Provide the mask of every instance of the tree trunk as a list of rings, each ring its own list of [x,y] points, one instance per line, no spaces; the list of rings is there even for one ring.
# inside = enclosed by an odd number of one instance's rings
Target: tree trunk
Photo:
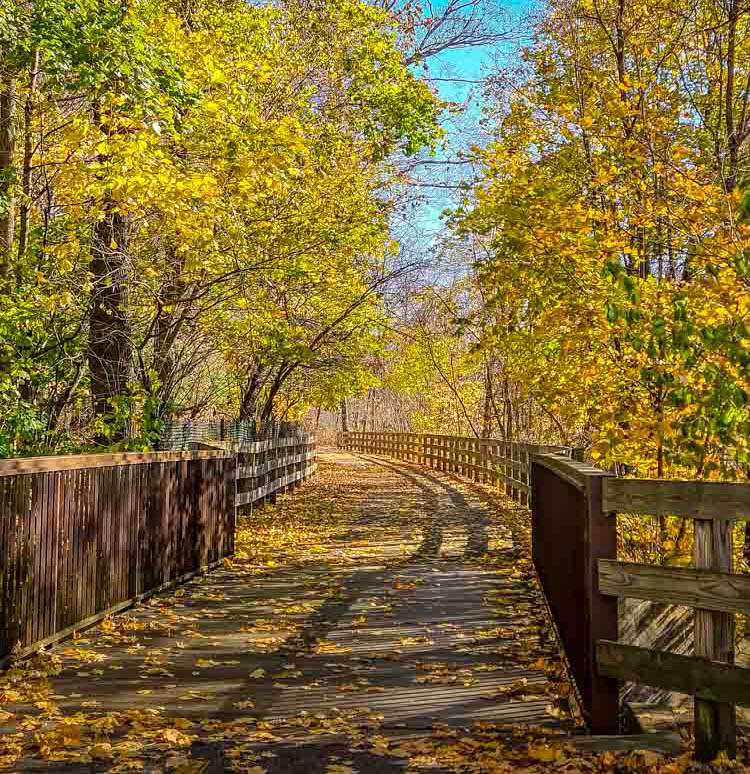
[[[368,391],[367,401],[368,403],[368,411],[370,423],[370,432],[375,432],[375,395],[374,391],[371,387]],[[368,428],[365,426],[365,432]]]
[[[172,315],[160,309],[154,325],[153,347],[154,351],[154,370],[158,379],[158,385],[153,384],[150,378],[146,387],[151,395],[159,394],[160,402],[166,400],[166,396],[170,393],[170,384],[174,370],[174,360],[170,343],[170,334],[173,322]]]
[[[514,437],[513,410],[512,402],[510,394],[510,386],[509,381],[506,377],[504,386],[505,392],[505,399],[504,403],[505,407],[505,438],[509,441],[513,441]]]
[[[18,253],[19,263],[27,248],[29,216],[31,205],[31,181],[33,154],[33,119],[34,99],[38,86],[40,67],[40,54],[38,48],[33,53],[29,77],[29,91],[25,100],[24,115],[23,159],[21,188],[23,196],[19,208],[18,241]]]
[[[16,80],[14,75],[6,75],[0,83],[0,279],[7,279],[9,272],[15,232],[15,211],[14,190],[16,182],[15,152],[16,148]]]
[[[493,401],[492,360],[485,363],[484,393],[483,400],[482,433],[482,438],[488,438],[491,436],[493,413]]]
[[[92,303],[89,322],[89,336],[88,359],[91,381],[91,389],[95,416],[99,419],[112,411],[112,398],[127,395],[132,363],[132,344],[128,320],[127,295],[129,269],[128,252],[129,224],[127,218],[115,210],[112,200],[105,202],[105,217],[94,225],[91,250],[92,254],[91,269],[93,280]],[[125,436],[125,424],[112,428],[110,437],[100,434],[96,442],[105,444],[121,440]]]
[[[275,399],[282,386],[292,369],[289,368],[286,363],[282,363],[281,367],[274,378],[261,414],[261,424],[264,425],[272,419]]]
[[[341,423],[343,432],[349,432],[348,412],[348,408],[346,398],[343,398],[340,405],[341,415]]]
[[[168,272],[162,284],[159,303],[152,330],[144,342],[153,341],[153,368],[158,380],[158,384],[153,384],[146,369],[142,367],[142,382],[149,393],[158,399],[158,410],[160,414],[164,411],[181,379],[178,359],[175,355],[175,348],[191,313],[193,300],[200,289],[200,283],[188,283],[184,281],[184,273],[185,256],[178,256],[173,245],[167,245],[163,254],[163,259]]]
[[[260,365],[256,365],[242,389],[240,404],[240,412],[239,419],[242,421],[250,421],[256,418],[257,408],[257,401],[262,383],[261,379],[262,369]]]
[[[736,43],[737,28],[739,13],[739,5],[738,0],[731,0],[728,10],[727,27],[726,80],[725,105],[725,118],[728,148],[729,152],[729,170],[725,177],[725,188],[728,193],[733,191],[737,183],[739,148],[738,126],[735,119],[734,102],[735,93]]]
[[[61,415],[71,401],[82,379],[84,371],[84,365],[81,360],[76,363],[76,369],[74,377],[69,379],[67,385],[60,395],[54,395],[52,399],[48,402],[47,415],[47,424],[46,428],[48,433],[53,433],[58,430]]]

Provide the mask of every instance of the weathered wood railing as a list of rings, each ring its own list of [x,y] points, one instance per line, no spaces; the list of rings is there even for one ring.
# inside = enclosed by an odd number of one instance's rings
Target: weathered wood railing
[[[252,442],[237,450],[221,449],[179,452],[104,454],[0,460],[0,667],[12,653],[22,655],[64,637],[160,589],[212,567],[234,551],[235,508],[274,498],[277,492],[292,489],[315,471],[315,439],[305,436]]]
[[[598,640],[617,640],[618,612],[616,599],[599,594],[597,582],[597,559],[616,557],[616,523],[604,514],[601,505],[603,479],[608,475],[583,463],[544,454],[532,460],[532,557],[575,684],[582,708],[593,733],[611,734],[619,732],[619,693],[617,681],[600,675],[596,670],[595,647]]]
[[[534,561],[592,729],[603,734],[618,732],[618,681],[630,681],[695,696],[696,755],[701,761],[712,760],[723,749],[730,758],[735,756],[735,705],[750,706],[750,670],[734,666],[735,613],[750,614],[750,578],[733,573],[733,521],[750,519],[750,485],[717,482],[620,479],[581,464],[543,454],[533,460],[532,524]],[[694,531],[693,568],[679,568],[617,561],[616,518],[618,512],[693,519]],[[617,642],[617,597],[627,597],[695,607],[694,656],[652,650]]]
[[[317,470],[315,437],[302,435],[288,438],[276,438],[268,440],[243,443],[237,453],[237,489],[236,506],[252,505],[266,498],[273,499],[279,491],[287,491],[297,487]]]
[[[504,489],[505,493],[523,504],[527,504],[530,487],[530,459],[533,454],[548,453],[571,454],[568,447],[534,445],[505,441],[499,439],[399,432],[346,432],[340,434],[339,445],[347,450],[395,458],[428,466],[438,470],[454,473],[485,483],[490,483]]]

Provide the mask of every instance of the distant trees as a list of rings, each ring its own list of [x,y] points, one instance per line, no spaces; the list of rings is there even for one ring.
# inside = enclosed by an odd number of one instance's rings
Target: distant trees
[[[536,443],[584,444],[586,428],[564,427],[559,417],[538,403],[506,366],[505,358],[481,345],[496,325],[497,315],[485,305],[476,276],[467,268],[463,277],[435,285],[412,286],[402,304],[390,310],[387,335],[379,355],[369,367],[376,380],[362,396],[347,402],[346,420],[351,430],[399,430],[501,438]]]

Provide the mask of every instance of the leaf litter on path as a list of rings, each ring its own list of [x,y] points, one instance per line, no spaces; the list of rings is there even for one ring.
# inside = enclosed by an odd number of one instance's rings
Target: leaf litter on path
[[[40,759],[56,771],[93,762],[111,772],[154,771],[201,774],[209,767],[200,750],[222,748],[226,770],[247,774],[293,771],[298,751],[309,745],[318,771],[339,774],[357,771],[460,772],[646,772],[741,771],[740,765],[720,761],[705,769],[690,763],[689,739],[682,756],[673,759],[648,751],[597,754],[580,752],[571,741],[570,688],[542,603],[528,553],[528,516],[500,500],[492,490],[439,473],[390,462],[348,465],[343,454],[336,463],[322,462],[318,477],[293,494],[239,519],[236,554],[217,571],[156,597],[10,669],[0,677],[0,767],[19,772]],[[512,723],[490,716],[529,706],[534,722]],[[477,557],[468,549],[481,527],[489,551]],[[459,713],[466,696],[482,708],[480,719]],[[506,549],[513,538],[519,543],[512,555]],[[749,761],[745,740],[740,753]]]

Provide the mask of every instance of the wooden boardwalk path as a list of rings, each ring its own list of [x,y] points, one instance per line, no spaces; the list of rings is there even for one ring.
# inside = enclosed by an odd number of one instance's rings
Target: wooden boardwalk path
[[[238,554],[227,566],[111,619],[0,678],[0,763],[13,770],[84,771],[269,772],[396,772],[419,763],[422,771],[503,771],[543,762],[548,753],[547,734],[568,734],[574,725],[565,712],[568,691],[523,540],[525,511],[509,502],[500,505],[490,491],[423,468],[367,456],[322,454],[319,475],[299,492],[245,518],[238,533]],[[473,751],[482,748],[481,765]]]

